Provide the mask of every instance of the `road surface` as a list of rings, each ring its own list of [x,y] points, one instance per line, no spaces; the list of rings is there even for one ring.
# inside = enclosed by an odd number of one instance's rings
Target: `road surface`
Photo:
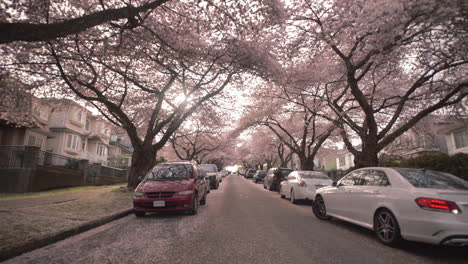
[[[456,263],[468,263],[468,248],[454,248],[434,246],[416,243],[405,243],[402,248],[395,249],[379,244],[372,231],[339,220],[321,221],[314,217],[309,204],[294,205],[279,197],[278,193],[264,190],[262,184],[257,184],[236,175],[232,175],[224,179],[218,190],[212,190],[208,197],[207,204],[200,207],[199,213],[194,216],[178,214],[152,214],[139,219],[131,215],[82,234],[9,260],[5,263],[152,263],[317,263]]]

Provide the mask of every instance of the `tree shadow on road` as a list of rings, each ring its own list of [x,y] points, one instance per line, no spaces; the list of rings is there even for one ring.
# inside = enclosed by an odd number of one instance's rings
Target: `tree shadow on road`
[[[459,247],[439,245],[434,245],[416,242],[408,241],[404,241],[395,249],[401,250],[407,253],[427,258],[440,260],[444,262],[449,261],[461,261],[455,263],[468,263],[468,246],[463,247]],[[329,223],[352,232],[358,235],[364,236],[370,239],[374,239],[376,243],[380,243],[377,238],[373,230],[368,229],[339,219],[333,218]]]

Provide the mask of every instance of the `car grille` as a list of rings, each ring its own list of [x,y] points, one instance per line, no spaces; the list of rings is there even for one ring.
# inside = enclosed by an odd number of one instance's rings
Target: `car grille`
[[[145,195],[149,198],[168,198],[173,196],[175,192],[150,192]]]

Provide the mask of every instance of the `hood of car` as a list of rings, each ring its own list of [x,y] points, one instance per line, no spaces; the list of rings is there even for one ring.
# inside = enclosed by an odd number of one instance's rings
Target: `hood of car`
[[[322,193],[331,192],[335,192],[337,188],[332,186],[325,186],[327,187],[323,187],[317,190],[316,189],[316,193]]]
[[[193,187],[194,180],[192,178],[191,180],[169,181],[148,181],[140,183],[140,184],[136,190],[136,191],[141,192],[175,192],[192,189]]]

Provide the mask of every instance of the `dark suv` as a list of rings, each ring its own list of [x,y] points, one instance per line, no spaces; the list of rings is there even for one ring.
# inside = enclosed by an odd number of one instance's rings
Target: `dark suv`
[[[267,173],[263,180],[263,184],[265,189],[269,189],[271,191],[278,191],[279,189],[280,183],[285,180],[289,173],[293,171],[292,169],[286,168],[270,168]]]
[[[205,204],[209,187],[205,179],[206,174],[197,164],[189,162],[172,162],[157,165],[147,173],[135,190],[133,200],[134,212],[137,217],[142,217],[147,212],[176,211],[185,211],[191,214],[197,214],[199,204]]]
[[[263,181],[264,177],[266,176],[266,172],[262,170],[260,170],[256,172],[253,177],[253,181],[256,183],[260,182],[258,181]]]
[[[246,173],[245,174],[245,178],[253,178],[253,177],[256,172],[256,170],[254,169],[248,169]]]

